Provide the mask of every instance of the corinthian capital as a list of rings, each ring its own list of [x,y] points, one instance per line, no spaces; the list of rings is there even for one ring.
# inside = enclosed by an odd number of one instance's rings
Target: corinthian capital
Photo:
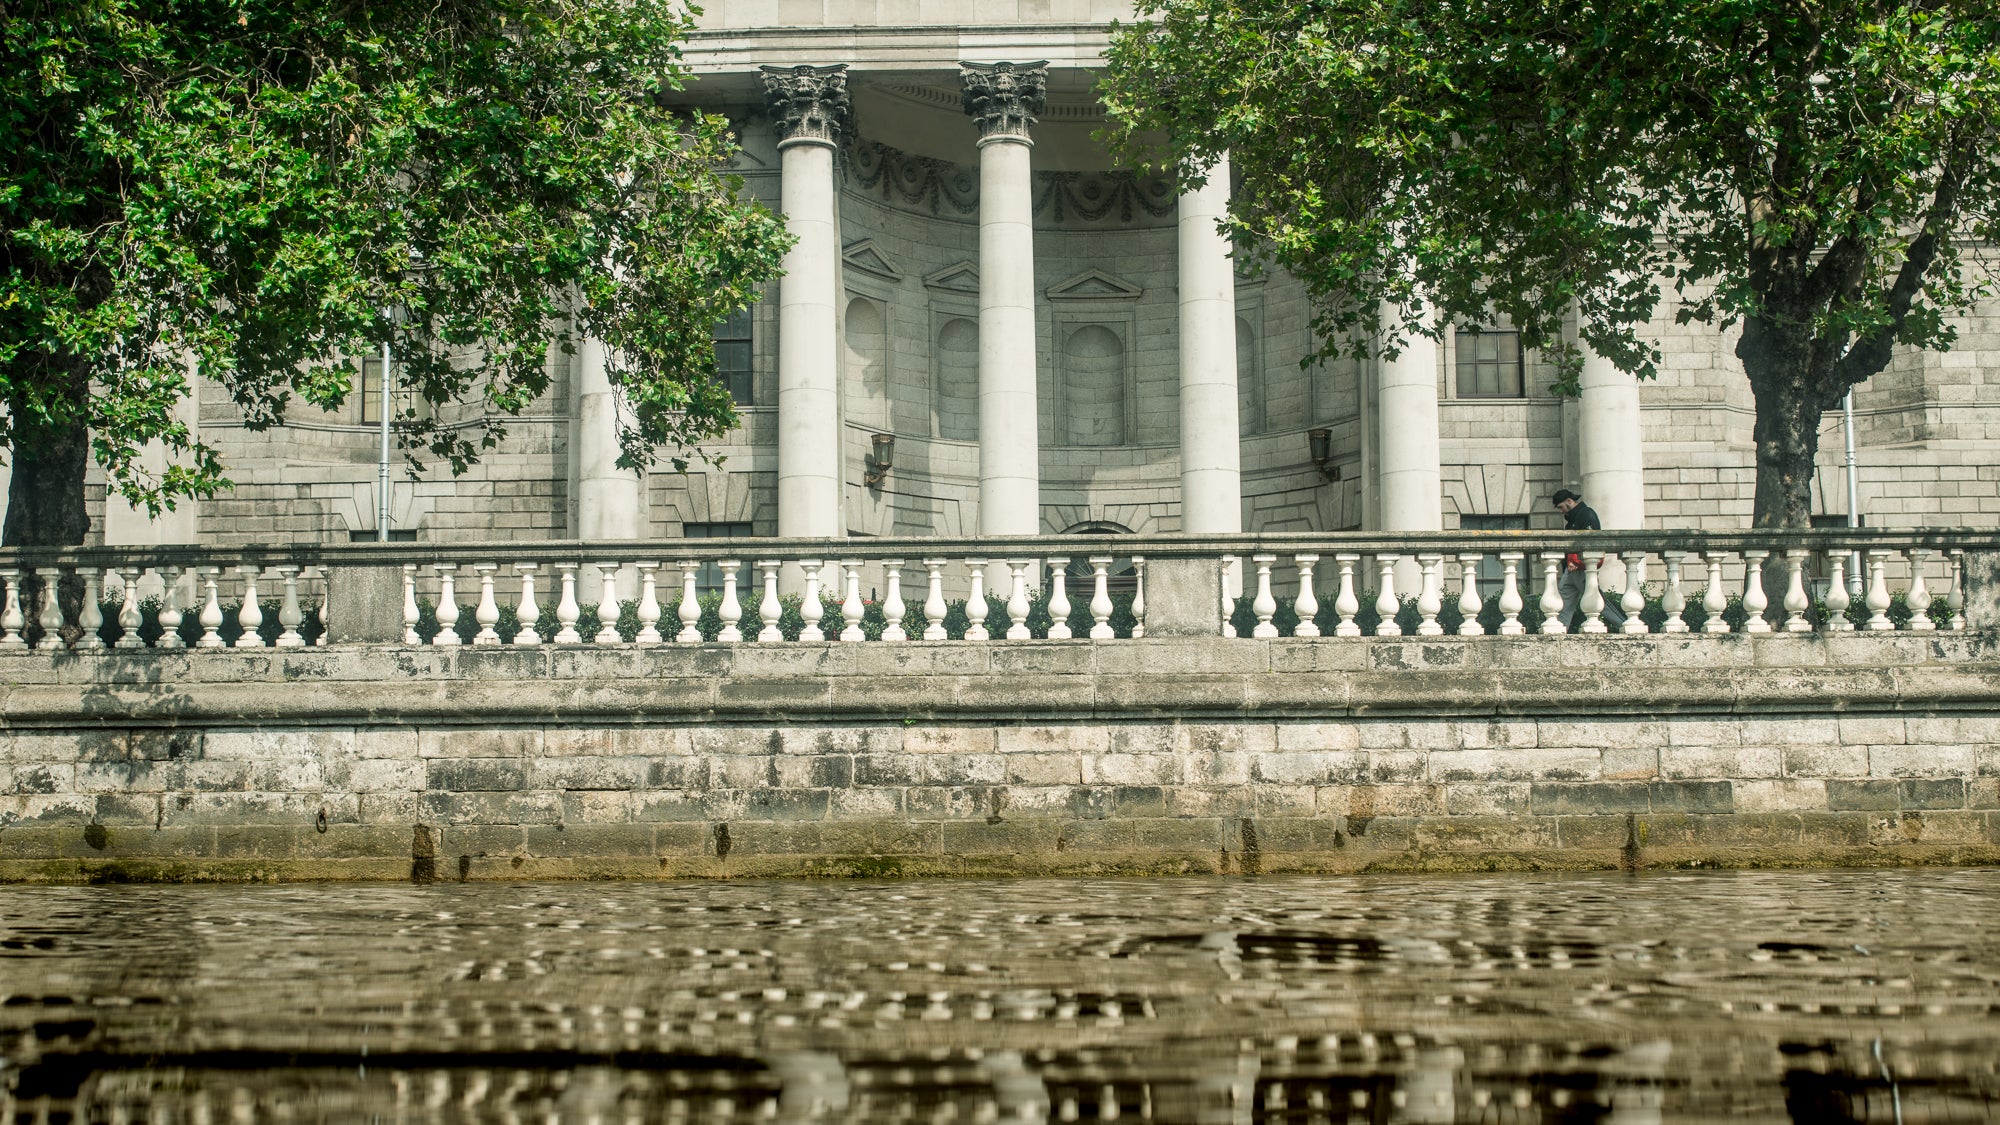
[[[852,107],[845,76],[846,64],[828,66],[801,65],[790,67],[763,66],[763,83],[768,104],[778,129],[780,146],[795,141],[815,141],[837,145],[851,122]]]
[[[975,119],[982,139],[997,136],[1027,137],[1046,101],[1047,63],[1043,62],[1020,64],[1001,62],[991,64],[961,63],[964,111]]]

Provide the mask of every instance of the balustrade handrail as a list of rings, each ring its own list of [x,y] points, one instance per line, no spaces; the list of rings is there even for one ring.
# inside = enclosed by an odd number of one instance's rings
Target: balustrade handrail
[[[1362,531],[1217,534],[1071,535],[953,537],[919,536],[833,538],[761,537],[600,540],[502,540],[399,543],[298,543],[282,544],[0,548],[0,568],[47,568],[290,564],[317,567],[386,567],[494,557],[520,563],[670,561],[692,554],[781,561],[855,559],[870,561],[932,557],[1008,559],[1101,555],[1155,559],[1213,558],[1302,552],[1411,555],[1464,548],[1494,553],[1593,550],[1614,554],[1631,551],[1827,550],[1918,547],[1938,551],[2000,551],[2000,530],[1959,528],[1839,529],[1801,531],[1656,529],[1581,532],[1558,529],[1452,531],[1415,533]]]

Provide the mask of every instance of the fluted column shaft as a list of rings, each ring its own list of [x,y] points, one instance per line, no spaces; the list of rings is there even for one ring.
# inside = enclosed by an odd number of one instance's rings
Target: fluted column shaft
[[[1032,212],[1031,128],[1043,106],[1046,72],[1044,64],[964,64],[964,106],[980,127],[980,260],[978,406],[979,460],[979,531],[987,535],[1026,535],[1039,533],[1039,452]]]
[[[1396,357],[1379,356],[1377,364],[1378,438],[1381,491],[1381,529],[1387,531],[1441,531],[1441,486],[1437,383],[1439,349],[1436,341],[1427,335],[1407,334]],[[1386,305],[1380,314],[1384,335],[1400,320],[1398,311]],[[1431,327],[1428,313],[1422,327]]]
[[[786,536],[834,537],[843,534],[836,316],[840,246],[835,205],[834,156],[850,114],[844,66],[764,68],[766,93],[780,136],[781,208],[796,242],[784,257],[779,297],[778,418],[778,534]]]
[[[1234,274],[1229,242],[1219,227],[1227,212],[1230,188],[1230,166],[1226,155],[1210,169],[1205,183],[1182,193],[1179,199],[1178,234],[1182,531],[1200,533],[1234,533],[1242,530],[1238,375],[1236,361]]]

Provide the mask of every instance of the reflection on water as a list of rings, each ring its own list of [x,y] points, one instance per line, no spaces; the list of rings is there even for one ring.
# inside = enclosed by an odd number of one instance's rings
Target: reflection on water
[[[2000,1118],[2000,872],[1880,872],[850,884],[820,883],[376,886],[0,888],[0,1122],[467,1121],[1155,1121],[1262,1125],[1348,1122],[1977,1121]]]

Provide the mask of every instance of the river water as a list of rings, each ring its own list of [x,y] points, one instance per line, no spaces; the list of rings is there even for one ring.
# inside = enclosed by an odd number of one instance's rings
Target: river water
[[[0,1120],[8,1123],[325,1121],[694,1122],[754,1121],[961,1122],[1119,1120],[1269,1125],[1342,1122],[1977,1121],[2000,1118],[2000,871],[1942,871],[852,883],[669,883],[0,888]]]

